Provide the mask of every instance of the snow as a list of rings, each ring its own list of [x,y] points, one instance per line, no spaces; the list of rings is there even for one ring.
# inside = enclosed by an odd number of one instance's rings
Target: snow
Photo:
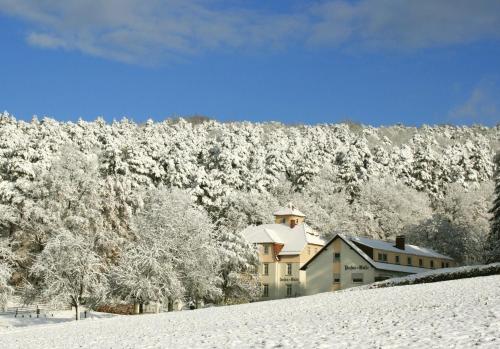
[[[320,246],[324,245],[324,241],[319,236],[309,233],[308,230],[309,229],[305,223],[301,223],[291,228],[284,224],[264,224],[257,226],[248,226],[241,234],[251,243],[275,243],[284,244],[284,246],[279,255],[300,254],[303,250],[307,243],[320,245]]]
[[[8,314],[4,313],[0,313],[0,333],[26,327],[34,328],[45,325],[72,322],[75,318],[75,310],[65,310],[63,311],[47,311],[46,313],[42,313],[38,319],[34,312],[29,317],[29,314],[25,314],[23,318],[21,314],[16,317],[11,313]],[[87,319],[83,310],[81,313],[81,321],[88,320],[95,320],[109,318],[119,315],[114,315],[114,314],[95,312],[87,312]]]
[[[394,286],[424,283],[435,282],[455,279],[500,274],[500,262],[498,263],[493,263],[486,265],[463,266],[454,268],[449,268],[433,270],[429,270],[416,274],[393,278],[364,286],[367,288],[390,287]]]
[[[377,269],[382,270],[399,272],[406,273],[411,273],[413,274],[425,272],[429,270],[429,269],[410,266],[399,265],[395,264],[379,262],[373,262],[372,265]]]
[[[388,251],[390,252],[401,253],[402,251],[389,242],[380,240],[376,240],[363,237],[357,237],[353,236],[348,238],[349,239],[369,247],[376,249]],[[417,246],[409,244],[405,244],[405,248],[404,252],[410,254],[421,256],[440,258],[444,258],[451,259],[450,257],[440,254],[430,249]]]
[[[420,348],[431,347],[436,348],[467,347],[496,348],[500,347],[500,275],[490,276],[416,285],[319,294],[313,296],[248,304],[142,316],[122,316],[94,321],[72,322],[11,330],[5,330],[1,335],[3,348],[166,348],[212,348],[216,347],[245,348],[270,348],[281,347],[314,348],[350,347],[363,348]]]
[[[287,216],[289,215],[301,217],[306,217],[306,215],[296,208],[293,204],[290,203],[285,207],[280,208],[272,214],[274,214],[274,216]]]

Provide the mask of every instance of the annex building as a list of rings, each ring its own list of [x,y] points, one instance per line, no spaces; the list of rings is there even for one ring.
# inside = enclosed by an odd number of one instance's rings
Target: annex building
[[[305,273],[300,270],[302,266],[314,256],[323,246],[325,242],[314,230],[305,223],[305,215],[292,204],[289,205],[274,212],[275,223],[248,227],[241,233],[247,241],[257,245],[260,264],[259,275],[263,290],[261,300],[291,297],[305,295]]]
[[[338,233],[330,240],[311,258],[301,267],[301,271],[306,272],[304,286],[306,296],[322,292],[333,291],[375,282],[390,278],[423,272],[432,269],[452,267],[456,265],[453,259],[429,249],[407,244],[404,236],[397,236],[394,242],[377,240],[361,237],[350,236]]]

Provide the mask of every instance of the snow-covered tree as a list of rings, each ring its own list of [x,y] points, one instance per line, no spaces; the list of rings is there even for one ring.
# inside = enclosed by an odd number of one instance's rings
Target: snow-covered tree
[[[9,113],[0,113],[0,239],[7,240],[13,255],[13,283],[29,278],[29,269],[36,258],[58,231],[65,230],[88,238],[94,242],[93,250],[109,264],[115,265],[121,257],[137,248],[138,236],[131,223],[141,208],[140,193],[154,187],[175,187],[192,195],[191,208],[209,216],[205,222],[211,235],[207,250],[217,249],[217,233],[223,235],[221,221],[230,232],[241,230],[245,225],[269,222],[275,206],[294,201],[307,215],[309,224],[326,236],[337,230],[387,239],[408,225],[430,224],[446,230],[449,222],[453,230],[445,238],[462,240],[461,232],[468,231],[467,240],[476,247],[485,225],[484,200],[487,183],[493,179],[493,151],[499,147],[500,127],[470,127],[440,126],[405,127],[401,125],[377,128],[350,123],[330,125],[292,126],[278,123],[216,122],[191,123],[181,119],[138,124],[126,119],[107,124],[101,117],[95,121],[61,122],[45,117],[28,122],[17,120]],[[179,277],[182,287],[190,284],[191,296],[186,288],[183,295],[187,297],[218,297],[222,267],[217,267],[216,278],[198,285],[189,277],[186,265]],[[431,196],[434,219],[430,218],[426,195]],[[213,276],[215,263],[202,274]],[[492,232],[488,245],[495,246],[497,240]],[[182,259],[173,260],[182,266]],[[453,190],[450,183],[457,183]]]
[[[500,152],[498,152],[495,158],[495,186],[493,206],[490,211],[493,215],[491,219],[491,228],[487,243],[488,245],[488,262],[500,262]]]
[[[273,213],[280,205],[275,197],[266,192],[260,192],[253,190],[248,192],[234,191],[228,193],[223,197],[221,209],[217,217],[214,217],[216,221],[220,219],[224,222],[224,226],[235,231],[240,231],[250,225],[255,225],[273,223]]]
[[[466,228],[453,222],[447,217],[441,214],[434,214],[432,217],[410,227],[406,230],[409,243],[433,249],[438,252],[451,257],[461,264],[465,264],[471,261],[475,261],[481,256],[480,252],[478,258],[477,242]]]
[[[388,239],[393,238],[397,235],[403,233],[405,228],[431,216],[432,212],[429,199],[427,195],[406,186],[399,181],[392,178],[377,178],[364,183],[360,188],[359,197],[353,204],[354,214],[351,218],[356,224],[358,228],[356,233],[370,236],[374,236],[383,239]]]
[[[112,267],[109,274],[111,294],[124,300],[141,305],[153,302],[166,304],[170,301],[181,298],[184,290],[177,273],[174,269],[174,256],[170,250],[168,243],[164,245],[164,238],[159,240],[153,239],[153,240],[141,238],[137,242],[132,244],[123,250],[117,265]]]
[[[101,222],[97,156],[88,156],[71,147],[64,147],[61,153],[53,156],[50,167],[38,171],[36,179],[25,188],[28,198],[22,204],[22,218],[19,224],[21,228],[19,232],[20,239],[30,243],[32,251],[38,252],[42,251],[46,242],[55,231],[63,228],[86,235],[93,234],[97,240],[104,232],[100,228]]]
[[[10,265],[4,260],[0,260],[0,309],[4,308],[8,302],[9,298],[14,292],[14,288],[10,284],[10,280],[12,273],[12,269]]]
[[[463,184],[455,183],[447,186],[446,191],[443,198],[434,202],[434,212],[446,218],[457,231],[450,235],[457,235],[457,241],[462,234],[465,234],[464,249],[461,258],[466,264],[477,263],[484,263],[486,260],[486,243],[490,227],[489,221],[491,216],[488,212],[493,192],[493,183],[488,181],[464,190]]]
[[[221,225],[221,227],[213,233],[213,238],[216,242],[219,261],[219,273],[221,277],[221,288],[223,296],[222,301],[227,304],[248,301],[257,298],[261,291],[260,285],[257,274],[259,262],[256,248],[245,240],[239,231],[234,231]]]
[[[112,269],[111,278],[115,293],[125,298],[141,302],[168,302],[170,308],[175,300],[184,297],[188,300],[199,301],[206,299],[214,299],[220,296],[217,252],[216,247],[210,236],[213,226],[206,213],[194,205],[189,194],[179,189],[158,188],[149,190],[143,196],[144,205],[133,219],[133,230],[135,234],[135,242],[125,250],[117,266]]]
[[[32,285],[35,297],[56,304],[68,304],[75,308],[76,320],[80,320],[80,308],[82,304],[89,306],[97,305],[104,300],[107,292],[107,282],[105,270],[106,267],[102,259],[94,250],[94,243],[89,238],[62,228],[49,239],[44,249],[37,257],[31,269],[31,274],[34,280]]]
[[[0,237],[0,309],[3,309],[6,305],[9,299],[14,293],[14,288],[11,283],[12,274],[14,270],[13,267],[14,264],[13,261],[14,256],[11,250],[7,244],[7,240],[2,240]]]

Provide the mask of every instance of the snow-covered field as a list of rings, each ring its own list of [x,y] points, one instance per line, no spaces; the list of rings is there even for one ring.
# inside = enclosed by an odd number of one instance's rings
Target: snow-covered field
[[[51,324],[55,324],[74,321],[75,317],[75,313],[74,310],[66,310],[64,311],[52,311],[47,314],[48,315],[42,314],[38,319],[33,312],[31,317],[26,313],[24,317],[20,314],[17,318],[12,314],[4,314],[0,313],[0,336],[5,331],[22,327],[41,326]],[[81,316],[82,320],[95,320],[112,317],[117,315],[107,313],[91,312],[87,313],[87,319],[82,311]]]
[[[300,298],[154,315],[132,316],[121,316],[93,321],[72,322],[6,330],[0,333],[1,348],[209,348],[232,347],[236,348],[277,347],[330,348],[356,347],[367,348],[441,348],[500,347],[500,275],[490,276],[416,285],[323,294]]]

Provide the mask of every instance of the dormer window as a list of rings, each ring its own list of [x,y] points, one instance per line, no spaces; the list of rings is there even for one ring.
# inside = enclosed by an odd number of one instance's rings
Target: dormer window
[[[266,243],[266,245],[264,245],[264,254],[269,254],[269,247]]]

